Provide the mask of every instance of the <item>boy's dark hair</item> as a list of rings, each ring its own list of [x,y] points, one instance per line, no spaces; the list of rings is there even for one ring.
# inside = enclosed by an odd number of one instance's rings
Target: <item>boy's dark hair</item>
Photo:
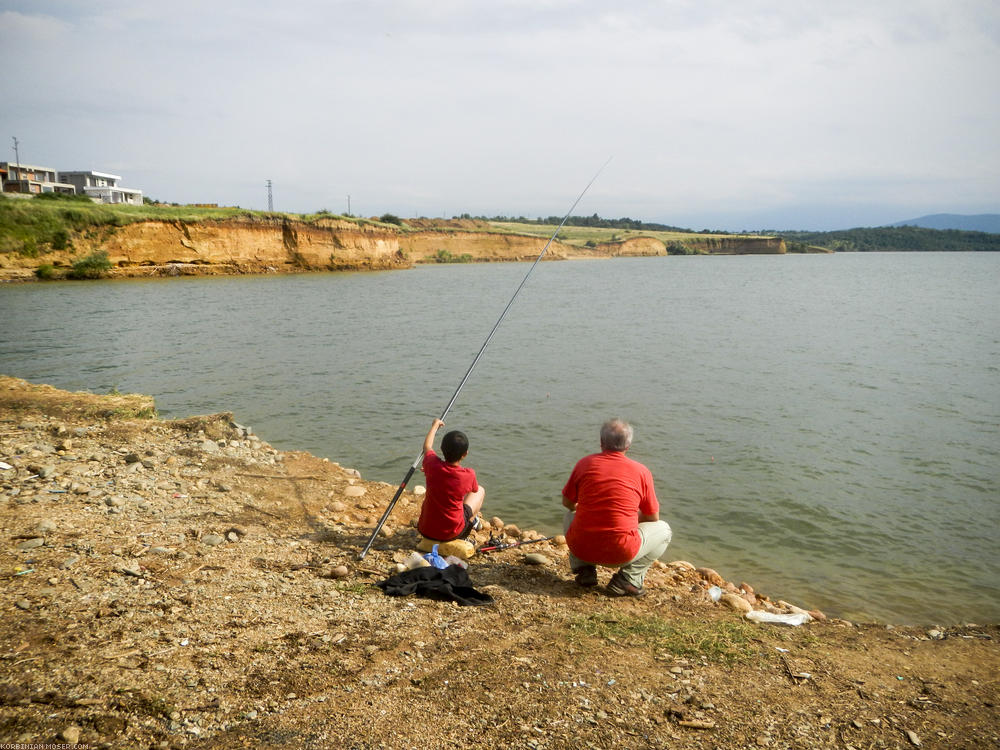
[[[462,431],[451,431],[444,435],[441,445],[442,452],[446,461],[452,463],[458,461],[468,452],[469,444],[468,438]]]

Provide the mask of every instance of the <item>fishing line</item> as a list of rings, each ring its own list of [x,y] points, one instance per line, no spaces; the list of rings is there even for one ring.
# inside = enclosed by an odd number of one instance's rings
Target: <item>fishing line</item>
[[[611,162],[610,157],[595,174],[571,206],[528,270],[488,335],[439,418],[442,422],[455,402],[492,339],[535,267],[542,258],[577,205],[603,170]],[[359,556],[359,560],[365,557],[415,471],[420,467],[424,454],[421,449],[406,474]]]

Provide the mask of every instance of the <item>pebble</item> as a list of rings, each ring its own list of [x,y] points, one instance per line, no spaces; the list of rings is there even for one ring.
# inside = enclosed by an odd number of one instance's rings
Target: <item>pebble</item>
[[[546,555],[539,553],[529,553],[524,555],[524,563],[531,565],[545,565],[549,563],[549,559]]]
[[[340,565],[331,569],[330,573],[330,577],[335,578],[343,578],[349,575],[349,568],[345,565]]]
[[[45,542],[44,538],[40,537],[35,537],[37,538],[28,539],[17,544],[17,549],[24,551],[43,546]]]
[[[80,727],[74,725],[70,725],[61,731],[60,736],[67,744],[77,744],[79,740],[81,731]]]
[[[752,610],[751,604],[743,597],[729,592],[724,592],[719,599],[720,603],[737,612],[744,614]]]
[[[67,569],[71,567],[75,564],[80,560],[80,555],[72,555],[65,559],[60,565],[60,569]]]
[[[225,542],[225,538],[218,534],[212,534],[208,534],[202,537],[201,540],[202,543],[208,546],[217,546]]]
[[[350,485],[345,488],[343,492],[344,496],[349,497],[360,497],[364,495],[366,491],[365,487],[357,485]]]
[[[43,535],[53,532],[57,527],[55,522],[50,519],[43,519],[36,525],[35,529],[36,533]]]
[[[31,602],[26,599],[20,599],[15,602],[15,606],[21,609],[26,611],[31,609]]]

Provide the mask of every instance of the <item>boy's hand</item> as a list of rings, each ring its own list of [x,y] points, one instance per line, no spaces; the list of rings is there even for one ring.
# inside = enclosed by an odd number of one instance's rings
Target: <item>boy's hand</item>
[[[436,433],[440,427],[444,426],[444,422],[440,419],[435,418],[425,438],[423,448],[424,454],[433,450],[433,443]]]

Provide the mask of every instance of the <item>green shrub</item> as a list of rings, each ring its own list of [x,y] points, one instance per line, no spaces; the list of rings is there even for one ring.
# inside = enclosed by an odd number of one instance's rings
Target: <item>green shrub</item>
[[[50,241],[51,246],[53,250],[65,250],[69,244],[69,234],[67,230],[63,228],[58,228],[53,234]]]
[[[382,223],[387,223],[396,225],[401,226],[403,221],[398,217],[389,213],[387,213],[382,215],[379,219]]]
[[[444,249],[439,249],[434,257],[436,263],[468,263],[473,261],[473,257],[469,254],[455,255]]]
[[[35,271],[35,276],[41,280],[52,280],[55,276],[55,270],[52,264],[45,263],[38,266]]]
[[[667,244],[666,248],[668,255],[690,255],[697,254],[696,251],[681,242],[675,240]]]
[[[24,238],[20,252],[21,256],[33,258],[38,256],[37,242],[33,236]]]
[[[97,251],[74,262],[71,269],[67,274],[68,278],[77,279],[94,279],[101,278],[106,275],[107,271],[111,269],[112,265],[105,251]]]

